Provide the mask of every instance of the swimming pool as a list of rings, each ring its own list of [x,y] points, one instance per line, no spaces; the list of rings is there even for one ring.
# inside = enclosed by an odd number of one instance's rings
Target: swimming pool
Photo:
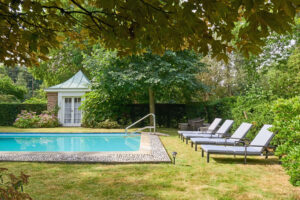
[[[122,151],[138,151],[140,148],[140,144],[141,138],[140,134],[132,134],[128,135],[124,133],[0,133],[0,151],[10,151],[33,152],[99,152]]]

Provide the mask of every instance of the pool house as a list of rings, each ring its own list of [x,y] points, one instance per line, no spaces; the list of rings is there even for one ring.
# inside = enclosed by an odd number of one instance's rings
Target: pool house
[[[81,103],[84,99],[83,95],[90,90],[90,80],[85,76],[81,70],[72,77],[66,81],[57,85],[45,89],[47,96],[48,101],[47,108],[49,111],[54,109],[57,105],[59,109],[58,114],[58,118],[60,122],[63,126],[81,126],[81,122],[83,111],[79,109]]]

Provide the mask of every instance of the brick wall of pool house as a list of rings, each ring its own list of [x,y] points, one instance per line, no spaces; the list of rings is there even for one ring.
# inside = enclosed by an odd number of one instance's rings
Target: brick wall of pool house
[[[47,92],[47,100],[48,98],[47,109],[48,111],[52,111],[54,109],[58,102],[58,93],[56,92]]]

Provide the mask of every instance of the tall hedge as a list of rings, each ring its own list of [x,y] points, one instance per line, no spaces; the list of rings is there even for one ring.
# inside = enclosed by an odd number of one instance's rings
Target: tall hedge
[[[165,127],[177,127],[179,122],[185,122],[189,119],[200,117],[205,119],[206,121],[210,122],[216,117],[220,117],[228,119],[232,119],[231,108],[234,104],[237,99],[233,97],[225,98],[214,101],[206,102],[200,102],[188,104],[155,104],[156,117],[156,121],[158,126]],[[116,120],[123,125],[127,125],[139,119],[145,115],[149,113],[149,104],[131,104],[129,105],[125,105],[120,109],[119,118]],[[144,126],[145,124],[148,122],[144,122]]]
[[[29,104],[11,103],[0,103],[0,125],[3,126],[12,126],[18,114],[20,114],[22,110],[32,111],[37,113],[38,114],[47,109],[47,104]]]

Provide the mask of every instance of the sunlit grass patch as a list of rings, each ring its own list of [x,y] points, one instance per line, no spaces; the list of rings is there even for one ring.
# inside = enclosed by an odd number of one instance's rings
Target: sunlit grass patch
[[[201,157],[200,151],[195,152],[194,149],[182,142],[177,136],[175,129],[159,129],[160,132],[171,134],[167,137],[160,137],[167,151],[170,155],[173,151],[179,152],[176,158],[176,165],[163,163],[163,164],[68,164],[17,162],[4,162],[0,163],[0,167],[5,167],[9,168],[11,172],[18,173],[22,171],[31,176],[29,185],[25,187],[25,191],[29,193],[34,199],[77,199],[142,199],[149,200],[164,199],[168,200],[181,199],[259,199],[299,199],[300,193],[300,188],[293,187],[288,180],[289,178],[278,163],[278,159],[272,156],[267,160],[262,157],[250,157],[247,165],[243,165],[243,157],[238,157],[218,155],[211,155],[211,163],[206,163],[206,159]],[[70,131],[61,127],[60,131]]]

